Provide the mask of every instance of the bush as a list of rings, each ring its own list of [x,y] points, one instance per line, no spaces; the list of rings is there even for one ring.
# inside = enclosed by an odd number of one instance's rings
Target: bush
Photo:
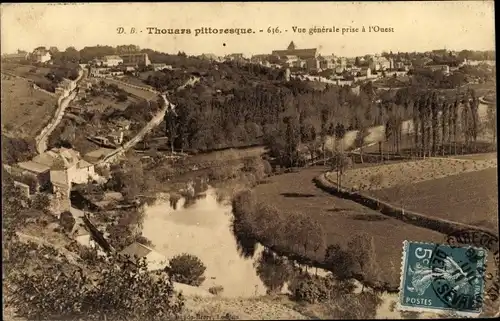
[[[212,294],[214,295],[218,295],[222,293],[224,289],[222,286],[212,286],[214,287],[210,287],[208,291]]]
[[[331,278],[314,277],[308,274],[303,274],[292,281],[289,288],[292,295],[293,300],[301,302],[305,302],[313,304],[318,303],[324,302],[328,301],[331,297],[331,293],[333,288],[333,283]]]
[[[211,169],[209,175],[208,175],[210,180],[220,181],[230,179],[232,179],[236,177],[238,173],[238,169],[234,166],[228,165],[224,165],[226,166],[221,166],[215,167]]]
[[[167,268],[168,272],[174,281],[194,286],[198,286],[202,284],[205,280],[204,273],[206,268],[199,258],[193,255],[184,253],[176,256],[171,259]]]

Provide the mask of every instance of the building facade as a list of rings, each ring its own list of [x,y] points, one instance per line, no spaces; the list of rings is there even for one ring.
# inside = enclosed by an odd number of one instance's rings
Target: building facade
[[[119,56],[115,55],[111,55],[109,56],[105,56],[102,60],[102,64],[103,66],[112,67],[117,66],[123,63],[123,59]]]
[[[135,53],[131,54],[122,54],[119,56],[123,59],[123,64],[128,64],[130,65],[135,64],[139,66],[148,66],[152,63],[151,62],[147,53]]]

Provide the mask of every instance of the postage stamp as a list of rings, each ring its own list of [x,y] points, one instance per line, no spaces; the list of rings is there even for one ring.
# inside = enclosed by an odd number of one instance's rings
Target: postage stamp
[[[442,244],[412,242],[404,241],[401,274],[400,294],[398,309],[402,311],[433,312],[452,312],[457,315],[466,316],[477,316],[481,313],[484,296],[484,277],[487,252],[480,247],[466,246],[461,247]]]

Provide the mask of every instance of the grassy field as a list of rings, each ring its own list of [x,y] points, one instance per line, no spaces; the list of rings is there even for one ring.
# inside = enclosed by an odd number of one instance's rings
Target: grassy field
[[[30,65],[7,64],[3,64],[2,69],[13,74],[35,81],[49,84],[52,82],[44,76],[52,70],[50,68],[42,67],[38,67]]]
[[[401,206],[406,209],[427,215],[454,221],[497,230],[498,226],[498,195],[497,168],[492,168],[483,170],[456,175],[424,182],[412,184],[399,188],[389,188],[368,192],[369,194],[386,201],[397,206]]]
[[[154,93],[144,90],[136,89],[122,84],[112,79],[105,79],[104,81],[109,84],[115,84],[120,88],[132,94],[140,97],[147,100],[153,100],[157,99],[157,95]]]
[[[364,234],[374,237],[377,264],[380,266],[380,280],[388,282],[393,286],[399,285],[402,245],[404,240],[414,240],[428,242],[445,241],[445,236],[439,233],[407,224],[396,219],[390,218],[352,201],[335,197],[315,187],[311,180],[328,169],[319,167],[306,169],[299,172],[280,175],[269,178],[267,183],[255,187],[255,193],[260,201],[273,205],[283,212],[298,212],[303,215],[314,218],[319,222],[325,231],[326,239],[326,244],[339,244],[346,247],[348,242],[356,235]],[[315,255],[311,250],[310,257],[323,260],[324,249],[320,249]]]
[[[372,166],[368,168],[359,168],[346,171],[342,178],[342,186],[348,188],[353,188],[359,190],[374,190],[393,187],[401,185],[412,184],[460,174],[478,171],[498,166],[496,158],[488,159],[477,159],[435,158],[428,158],[428,159],[376,166]],[[328,173],[327,178],[334,182],[336,181],[336,173]],[[379,180],[375,183],[371,180],[377,176]]]
[[[1,90],[2,94],[1,100],[2,132],[19,137],[27,137],[34,138],[50,120],[54,115],[57,105],[57,99],[49,94],[33,89],[28,81],[16,78],[5,77],[11,79],[6,79],[2,78]]]

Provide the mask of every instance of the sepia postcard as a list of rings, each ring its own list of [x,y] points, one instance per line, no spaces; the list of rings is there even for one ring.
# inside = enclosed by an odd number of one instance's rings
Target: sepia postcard
[[[50,320],[161,321],[165,320],[418,319],[500,317],[500,273],[498,209],[495,21],[493,1],[451,1],[303,2],[65,3],[1,3],[1,68],[3,319],[11,321]]]

